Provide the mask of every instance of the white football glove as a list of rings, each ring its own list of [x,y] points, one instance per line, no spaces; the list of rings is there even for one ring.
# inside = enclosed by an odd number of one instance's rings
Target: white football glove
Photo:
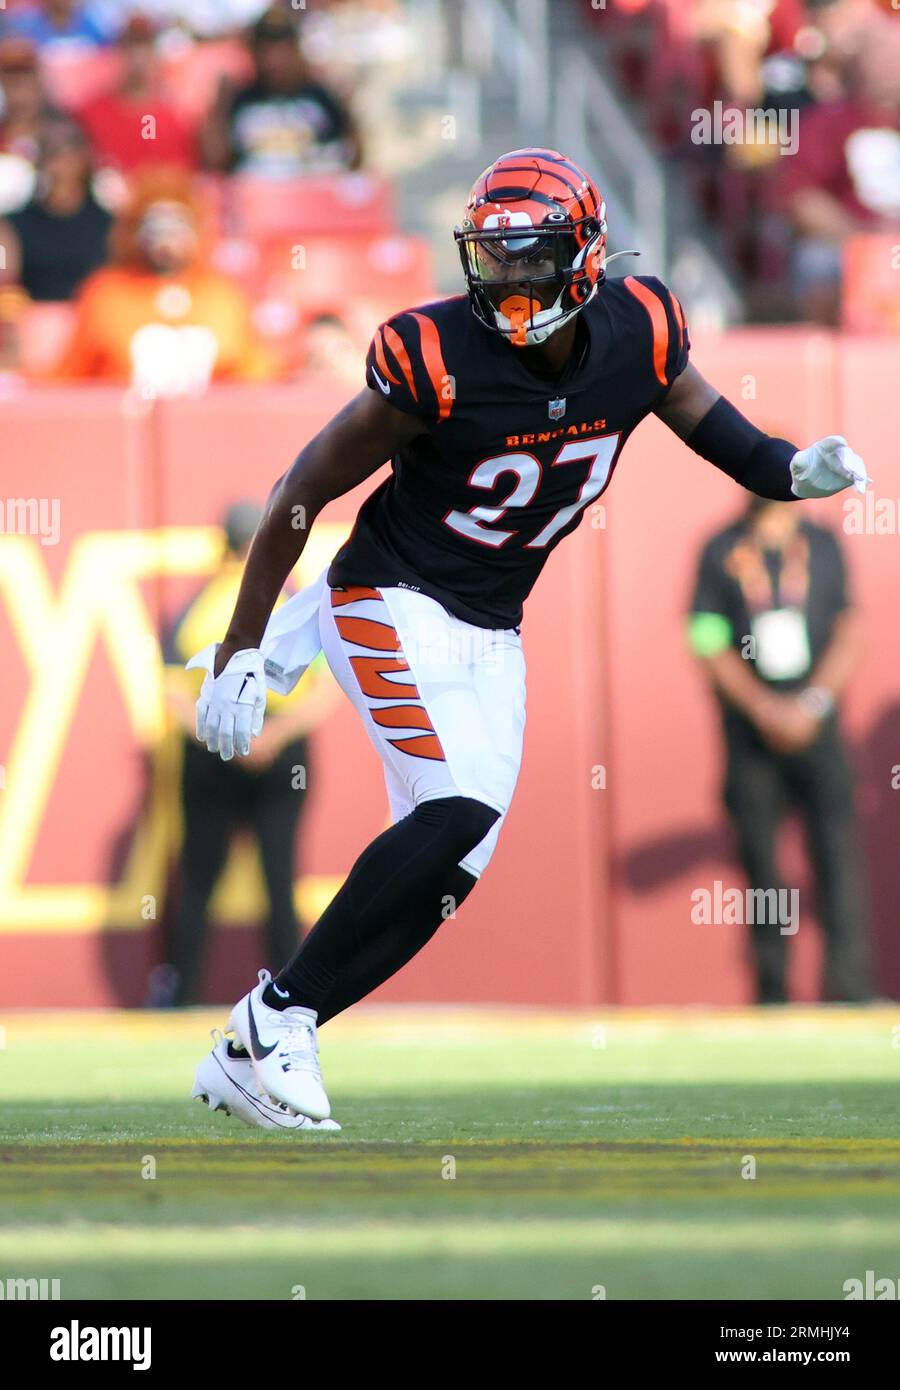
[[[869,481],[863,461],[850,447],[842,436],[828,436],[794,455],[790,465],[792,480],[792,491],[798,498],[820,498],[832,495],[852,485],[863,494]]]
[[[266,686],[263,656],[259,650],[248,649],[237,652],[230,659],[218,677],[213,676],[214,664],[220,643],[212,643],[186,662],[186,669],[200,668],[207,671],[196,706],[196,729],[198,741],[205,742],[210,753],[218,753],[223,761],[231,760],[235,751],[244,756],[249,753],[252,739],[262,731],[266,705]]]

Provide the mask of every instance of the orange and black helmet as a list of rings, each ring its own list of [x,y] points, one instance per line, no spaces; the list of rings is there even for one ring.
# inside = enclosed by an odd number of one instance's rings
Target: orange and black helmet
[[[474,184],[467,203],[464,220],[454,232],[474,313],[486,325],[520,347],[541,343],[587,304],[605,278],[607,228],[605,204],[594,183],[577,164],[556,151],[531,148],[509,152],[489,166]]]

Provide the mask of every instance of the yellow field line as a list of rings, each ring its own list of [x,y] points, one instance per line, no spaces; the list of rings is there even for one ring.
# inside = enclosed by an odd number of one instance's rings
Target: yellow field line
[[[885,1033],[889,1038],[897,1028],[896,1047],[900,1055],[900,1005],[842,1009],[799,1006],[763,1012],[746,1009],[639,1009],[599,1006],[593,1009],[553,1010],[483,1006],[434,1006],[412,1005],[361,1005],[329,1026],[329,1034],[372,1036],[390,1035],[409,1040],[419,1036],[429,1039],[496,1036],[579,1035],[606,1027],[633,1037],[680,1036],[694,1035],[738,1039]],[[216,1026],[223,1026],[228,1007],[158,1012],[138,1010],[3,1010],[0,1019],[8,1040],[50,1040],[65,1035],[81,1042],[119,1037],[134,1042],[195,1040]]]

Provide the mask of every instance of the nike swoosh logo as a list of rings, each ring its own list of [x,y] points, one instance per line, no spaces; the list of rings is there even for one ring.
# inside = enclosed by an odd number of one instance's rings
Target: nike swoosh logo
[[[390,394],[391,388],[390,384],[383,379],[379,374],[374,365],[371,369],[378,385],[382,392],[386,395]]]
[[[265,1116],[267,1112],[267,1106],[258,1095],[251,1092],[239,1083],[228,1071],[217,1057],[216,1062],[228,1082],[239,1092],[246,1102],[259,1114]],[[274,1108],[287,1114],[291,1119],[295,1118],[285,1105],[278,1103]],[[301,1127],[300,1125],[290,1124],[283,1126],[287,1128]],[[274,1104],[270,1102],[270,1107]]]
[[[248,998],[248,1015],[252,1057],[257,1061],[262,1061],[276,1049],[277,1043],[267,1047],[263,1046],[260,1040],[252,1008],[252,1002]]]

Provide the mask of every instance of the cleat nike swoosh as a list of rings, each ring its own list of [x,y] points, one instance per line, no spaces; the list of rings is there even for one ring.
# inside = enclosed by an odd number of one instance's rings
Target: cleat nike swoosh
[[[252,1057],[257,1061],[262,1061],[276,1049],[277,1043],[267,1047],[263,1046],[260,1040],[252,1009],[252,1002],[249,998],[247,1003]]]

